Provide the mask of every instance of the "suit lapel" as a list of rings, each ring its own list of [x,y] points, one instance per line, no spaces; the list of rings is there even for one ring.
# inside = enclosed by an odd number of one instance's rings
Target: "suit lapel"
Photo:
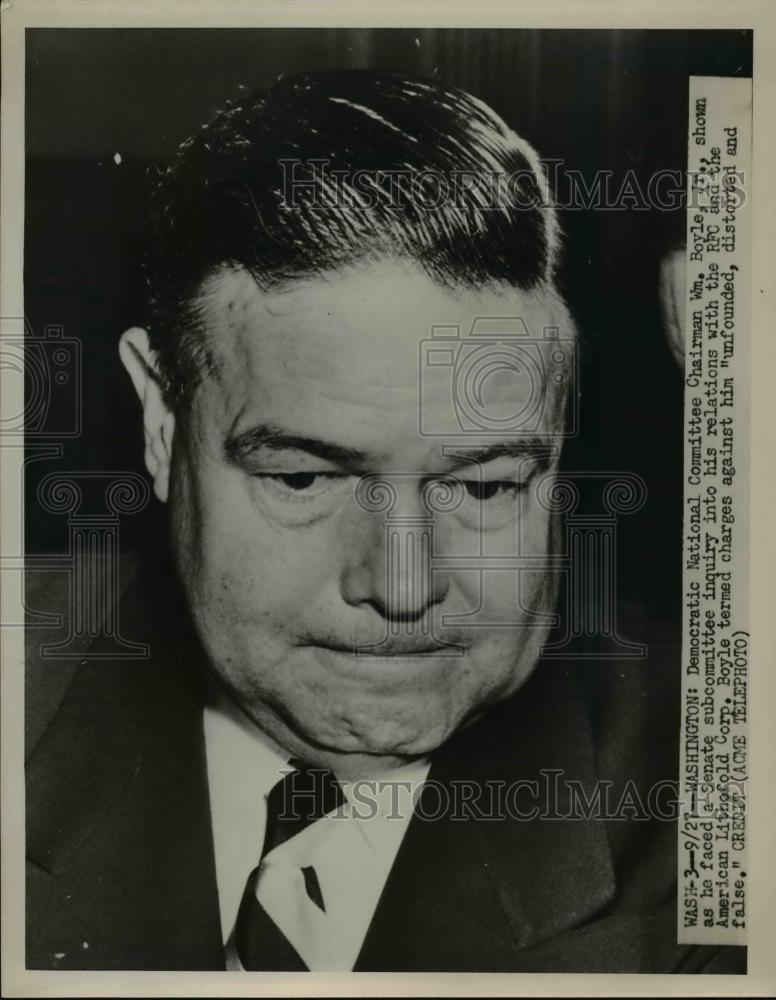
[[[28,967],[39,968],[150,969],[198,969],[223,967],[200,704],[173,659],[188,657],[191,648],[183,639],[176,650],[149,626],[151,616],[140,583],[131,589],[122,609],[122,622],[134,622],[133,636],[141,633],[152,649],[149,661],[82,661],[58,711],[29,760],[27,768],[27,854],[32,863],[28,883]]]
[[[457,736],[435,760],[366,938],[356,968],[360,970],[496,971],[531,967],[531,948],[583,923],[613,899],[614,877],[608,844],[601,822],[555,818],[568,813],[568,788],[572,781],[590,798],[597,776],[586,708],[571,670],[545,663],[509,703]],[[480,790],[481,799],[455,811],[463,787]],[[491,816],[501,788],[501,806]]]
[[[121,618],[136,625],[131,634],[151,644],[150,661],[81,663],[57,713],[28,762],[28,914],[29,968],[223,969],[200,702],[188,681],[197,651],[175,613],[156,631],[142,585],[131,588]],[[366,937],[355,970],[490,970],[531,968],[535,946],[551,946],[552,938],[582,924],[612,898],[614,885],[610,855],[602,825],[594,821],[515,817],[516,808],[562,817],[569,778],[589,796],[597,777],[586,710],[570,670],[543,664],[512,700],[457,735],[437,756]],[[523,780],[523,798],[505,796],[503,818],[488,820],[488,785],[512,789]],[[450,813],[464,783],[487,791],[471,812]]]

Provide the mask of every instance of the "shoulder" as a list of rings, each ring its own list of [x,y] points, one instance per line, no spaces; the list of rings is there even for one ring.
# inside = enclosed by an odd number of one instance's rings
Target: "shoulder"
[[[118,603],[139,575],[141,559],[133,553],[121,557],[115,571],[106,577],[107,562],[99,557],[91,561],[90,573],[76,573],[73,564],[53,568],[30,558],[25,568],[25,756],[29,756],[57,711],[81,660],[87,656],[97,636],[116,623]]]
[[[623,603],[618,620],[618,634],[623,643],[623,655],[597,659],[594,648],[591,657],[581,665],[581,677],[590,714],[599,769],[603,776],[638,782],[672,779],[676,776],[681,700],[681,632],[678,618],[668,617],[642,605]]]

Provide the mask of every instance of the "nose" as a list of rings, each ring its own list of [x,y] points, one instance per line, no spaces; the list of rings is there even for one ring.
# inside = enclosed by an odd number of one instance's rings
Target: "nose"
[[[349,526],[345,560],[341,580],[341,595],[350,606],[370,606],[389,622],[412,624],[420,621],[434,605],[443,601],[449,591],[449,577],[444,571],[432,569],[431,562],[438,529],[434,518],[424,504],[417,481],[406,481],[397,488],[390,484],[393,502],[389,509],[376,511],[359,508],[356,514],[356,523]]]

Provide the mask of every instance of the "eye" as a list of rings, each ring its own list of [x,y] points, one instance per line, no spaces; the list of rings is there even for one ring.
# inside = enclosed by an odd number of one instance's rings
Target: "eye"
[[[271,495],[290,502],[312,499],[322,496],[330,490],[332,486],[348,478],[340,474],[309,471],[304,472],[260,474],[255,477]]]
[[[484,502],[496,500],[511,500],[526,488],[526,484],[508,480],[462,480],[462,484],[468,496],[479,502]]]
[[[457,478],[459,500],[457,505],[451,506],[450,510],[467,529],[481,532],[499,530],[515,525],[520,514],[523,496],[527,495],[530,487],[530,473],[527,478],[516,476],[512,478]]]
[[[300,473],[282,474],[266,477],[275,480],[292,491],[302,491],[309,490],[315,483],[321,479],[320,474],[309,472],[298,472]]]

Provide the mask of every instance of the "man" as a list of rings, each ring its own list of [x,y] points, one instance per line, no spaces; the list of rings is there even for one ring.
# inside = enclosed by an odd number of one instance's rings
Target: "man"
[[[650,725],[675,713],[678,670],[672,647],[626,673],[602,666],[585,687],[580,669],[562,660],[540,662],[558,602],[558,518],[551,498],[573,381],[573,323],[556,286],[559,229],[537,154],[478,99],[433,83],[367,72],[303,74],[236,101],[182,146],[154,190],[154,255],[149,264],[150,322],[122,335],[120,354],[142,404],[147,466],[157,498],[168,506],[172,569],[157,566],[127,587],[120,613],[151,650],[148,662],[107,662],[87,657],[53,694],[48,670],[45,703],[30,696],[35,741],[28,762],[28,966],[36,968],[149,969],[303,969],[517,971],[727,971],[729,953],[676,946],[672,824],[665,816],[603,819],[569,809],[571,788],[590,800],[598,786],[648,788],[676,777],[672,748],[656,751]],[[527,343],[534,367],[509,363]],[[52,610],[53,596],[32,596],[32,608]],[[507,808],[486,798],[510,788]]]

